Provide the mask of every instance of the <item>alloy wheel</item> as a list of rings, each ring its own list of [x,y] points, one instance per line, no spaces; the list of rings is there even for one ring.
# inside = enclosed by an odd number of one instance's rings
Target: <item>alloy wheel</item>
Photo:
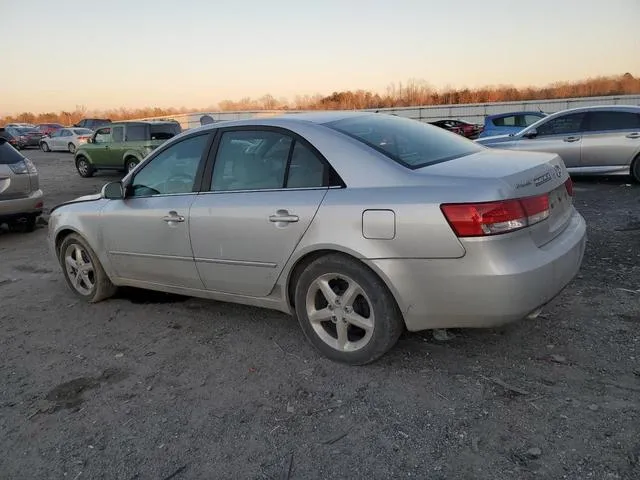
[[[65,251],[64,258],[65,270],[70,282],[77,292],[86,296],[90,295],[95,287],[96,278],[95,271],[91,258],[87,251],[80,245],[76,243],[69,245]]]
[[[312,327],[320,339],[329,346],[341,352],[351,352],[359,350],[366,346],[372,337],[375,324],[375,317],[372,303],[360,285],[351,278],[342,274],[329,273],[321,276],[311,283],[306,296],[306,312]]]

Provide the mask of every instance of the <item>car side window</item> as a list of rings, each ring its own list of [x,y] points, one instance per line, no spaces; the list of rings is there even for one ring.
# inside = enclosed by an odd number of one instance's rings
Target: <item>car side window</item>
[[[222,134],[216,155],[211,184],[211,190],[217,191],[280,189],[284,187],[285,173],[293,140],[291,137],[277,132],[261,130],[243,130],[239,131],[227,131]]]
[[[606,111],[592,111],[589,115],[589,131],[596,131],[627,130],[632,130],[640,128],[640,115],[630,112]]]
[[[305,188],[322,187],[328,184],[329,169],[316,154],[309,149],[304,143],[296,140],[294,146],[289,166],[286,184],[286,188]]]
[[[115,142],[123,142],[124,140],[124,126],[114,126],[116,127],[112,127],[112,141]]]
[[[516,125],[516,117],[512,115],[513,116],[506,116],[494,119],[493,123],[494,123],[495,126],[505,127],[514,126]]]
[[[126,132],[126,136],[125,141],[131,142],[136,141],[141,141],[148,140],[148,135],[147,131],[148,129],[147,125],[127,125]]]
[[[524,115],[524,123],[523,125],[524,127],[529,126],[543,118],[535,115]]]
[[[94,142],[97,143],[106,143],[110,141],[111,135],[111,130],[108,126],[107,128],[102,128],[97,130],[94,137]]]
[[[583,130],[582,126],[585,116],[585,112],[576,113],[559,116],[548,121],[537,127],[537,136],[564,135],[581,132]]]
[[[128,189],[127,197],[136,197],[158,195],[183,194],[192,192],[200,162],[209,139],[209,134],[204,134],[190,137],[172,145],[162,151],[136,173]]]
[[[70,136],[71,136],[71,132],[68,130],[64,129],[63,131],[62,129],[61,136],[65,137]]]

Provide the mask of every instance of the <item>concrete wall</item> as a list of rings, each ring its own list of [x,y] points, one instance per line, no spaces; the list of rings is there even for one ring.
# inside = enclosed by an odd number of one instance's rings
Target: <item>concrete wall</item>
[[[482,124],[486,115],[524,110],[541,110],[546,113],[551,113],[570,108],[598,105],[640,105],[640,95],[625,95],[623,96],[609,96],[563,99],[528,101],[475,104],[464,104],[410,107],[400,107],[377,109],[369,109],[364,111],[377,111],[427,122],[442,119],[458,119]],[[161,117],[175,119],[186,129],[200,126],[200,118],[207,113],[216,121],[234,120],[300,113],[300,111],[289,111],[273,110],[269,111],[208,112],[200,112],[176,115],[171,117]]]

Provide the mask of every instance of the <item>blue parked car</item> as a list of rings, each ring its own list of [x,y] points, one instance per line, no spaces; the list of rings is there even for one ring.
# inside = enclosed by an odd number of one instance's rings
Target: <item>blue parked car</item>
[[[478,138],[515,133],[531,125],[547,115],[545,113],[537,111],[521,111],[519,112],[513,112],[490,115],[485,118],[484,128]]]

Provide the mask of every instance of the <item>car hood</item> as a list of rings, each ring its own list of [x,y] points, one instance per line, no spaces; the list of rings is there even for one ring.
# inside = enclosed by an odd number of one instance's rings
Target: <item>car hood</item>
[[[51,209],[50,213],[53,213],[57,209],[66,205],[74,204],[78,203],[89,202],[97,201],[102,199],[101,193],[95,193],[97,194],[84,195],[57,205]]]
[[[490,144],[502,143],[515,140],[517,138],[513,135],[509,134],[502,134],[504,135],[499,135],[483,137],[474,141],[482,145]]]

